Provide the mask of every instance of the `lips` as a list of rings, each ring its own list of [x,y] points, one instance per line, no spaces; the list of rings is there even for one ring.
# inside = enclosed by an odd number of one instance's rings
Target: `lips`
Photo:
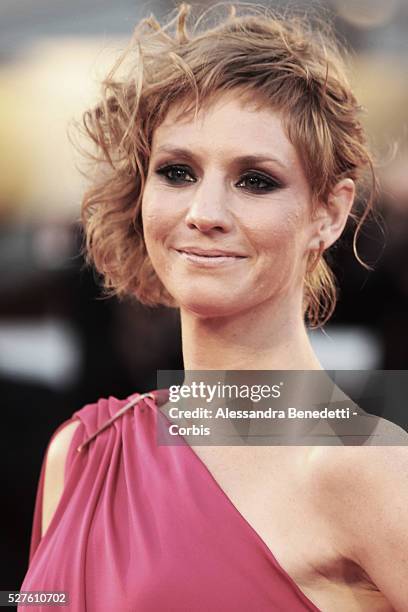
[[[242,258],[246,256],[236,251],[225,250],[215,249],[204,249],[197,247],[193,247],[188,246],[174,249],[181,253],[185,253],[195,255],[206,257],[240,257]]]
[[[247,259],[247,257],[235,251],[216,249],[204,249],[197,247],[185,247],[182,249],[173,249],[177,256],[179,258],[187,265],[203,270],[207,269],[212,271],[217,270],[222,270],[230,266],[239,265]]]

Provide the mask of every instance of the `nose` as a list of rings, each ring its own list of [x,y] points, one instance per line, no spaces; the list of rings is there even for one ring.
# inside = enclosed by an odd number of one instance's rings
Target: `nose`
[[[221,183],[216,184],[213,178],[211,186],[208,181],[203,181],[197,188],[185,219],[186,223],[190,229],[198,229],[199,231],[207,233],[213,230],[224,232],[228,232],[232,226],[232,217],[228,207],[228,195],[225,188]]]

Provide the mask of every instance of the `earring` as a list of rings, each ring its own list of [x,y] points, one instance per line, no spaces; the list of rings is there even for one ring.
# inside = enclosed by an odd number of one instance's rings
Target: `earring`
[[[317,249],[316,254],[316,255],[314,260],[311,265],[308,265],[306,271],[308,275],[312,274],[316,267],[321,257],[324,250],[324,241],[320,239],[318,251]]]

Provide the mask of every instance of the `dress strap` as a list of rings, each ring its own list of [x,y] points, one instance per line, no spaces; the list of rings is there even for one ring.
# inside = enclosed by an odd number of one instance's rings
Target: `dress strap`
[[[155,392],[148,392],[134,397],[128,402],[117,412],[109,419],[104,423],[90,436],[80,445],[76,448],[77,452],[81,452],[96,436],[108,427],[118,418],[124,414],[124,413],[143,399],[147,397],[155,401],[156,397]]]

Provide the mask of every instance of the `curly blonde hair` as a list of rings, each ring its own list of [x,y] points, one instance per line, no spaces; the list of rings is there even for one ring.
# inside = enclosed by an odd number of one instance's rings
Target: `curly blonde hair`
[[[310,21],[297,15],[281,16],[267,8],[230,5],[228,14],[222,19],[214,16],[214,7],[197,18],[191,32],[187,27],[191,6],[182,2],[174,18],[162,26],[153,15],[140,21],[136,27],[130,43],[102,83],[101,99],[98,104],[83,114],[83,132],[97,147],[92,157],[100,171],[83,197],[82,221],[85,232],[87,261],[94,264],[103,277],[105,290],[110,295],[134,295],[142,304],[178,307],[154,271],[145,247],[141,215],[141,202],[148,169],[153,134],[174,104],[186,113],[197,112],[223,92],[237,90],[237,94],[259,100],[262,105],[282,112],[288,137],[301,158],[315,201],[324,200],[338,180],[351,177],[365,196],[349,215],[356,223],[353,246],[356,257],[364,265],[356,250],[357,235],[373,204],[376,186],[373,164],[359,116],[361,109],[354,96],[345,73],[344,53],[327,27],[311,25]],[[320,327],[330,318],[336,304],[337,292],[334,275],[322,256],[314,266],[308,266],[304,281],[304,315],[311,328]],[[214,22],[203,27],[204,17],[212,14]],[[243,9],[238,15],[236,8]]]

